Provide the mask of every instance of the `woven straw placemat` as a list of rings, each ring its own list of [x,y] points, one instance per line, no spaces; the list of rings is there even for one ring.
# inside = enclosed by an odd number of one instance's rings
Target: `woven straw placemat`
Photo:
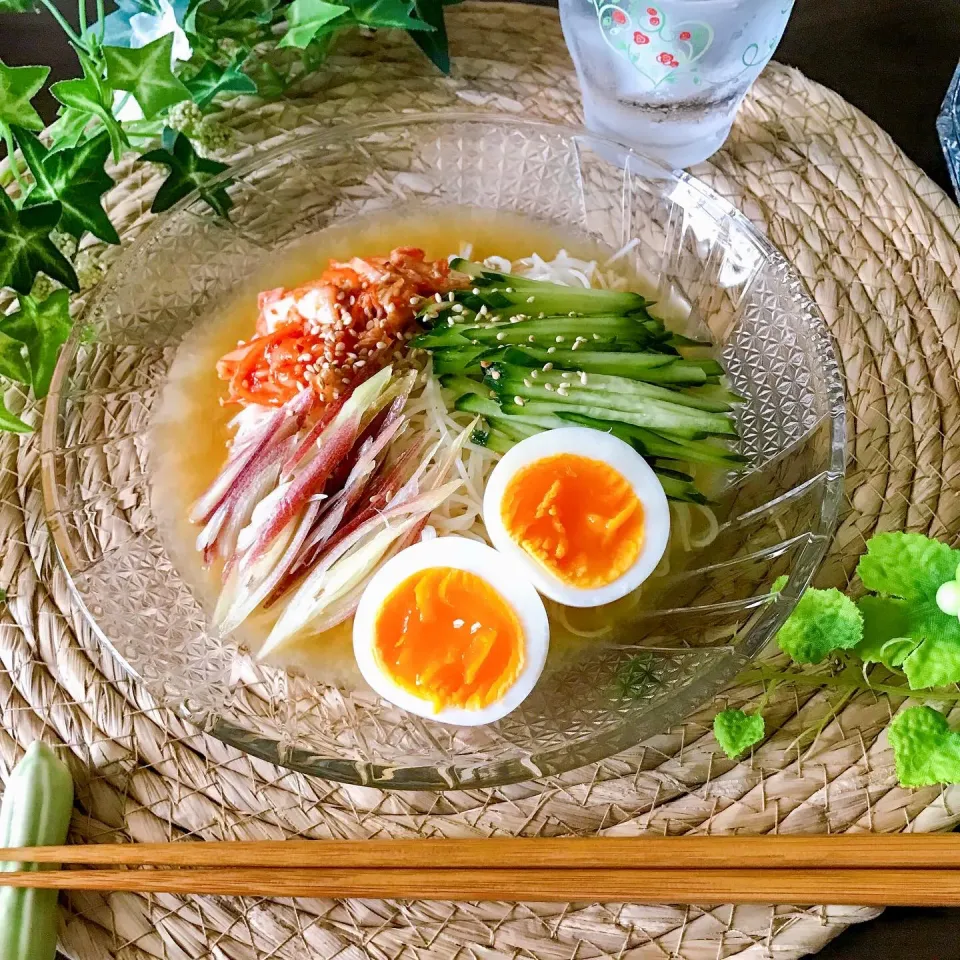
[[[898,702],[861,694],[838,705],[821,692],[789,693],[766,709],[771,737],[750,758],[735,764],[721,754],[709,729],[716,704],[621,756],[558,778],[472,792],[392,794],[306,778],[240,754],[157,708],[99,644],[72,600],[43,523],[36,436],[0,436],[0,582],[9,598],[0,612],[0,767],[4,774],[36,736],[64,746],[77,784],[76,842],[130,840],[601,834],[940,830],[960,821],[958,789],[905,790],[897,787],[883,730]],[[960,446],[953,443],[960,420],[960,211],[876,126],[836,95],[790,70],[771,64],[749,95],[726,148],[693,172],[730,200],[778,245],[806,279],[838,341],[849,390],[850,437],[849,506],[820,583],[845,586],[866,538],[879,529],[912,529],[953,540],[960,529]],[[379,958],[631,958],[635,960],[802,957],[875,910],[845,907],[571,905],[282,900],[258,898],[76,894],[64,900],[61,947],[76,960]],[[579,97],[555,12],[524,5],[469,5],[449,11],[455,76],[441,79],[402,34],[349,37],[309,83],[279,103],[236,102],[223,116],[237,129],[240,155],[330,123],[377,115],[468,106],[578,123]],[[118,183],[106,201],[122,235],[129,239],[145,227],[158,172],[128,164],[113,171]],[[737,688],[725,698],[732,706],[749,702],[758,689]],[[814,742],[803,736],[819,719],[825,726]]]

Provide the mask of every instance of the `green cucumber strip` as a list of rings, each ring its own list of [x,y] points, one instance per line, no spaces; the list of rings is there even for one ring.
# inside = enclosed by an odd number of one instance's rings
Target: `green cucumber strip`
[[[491,389],[480,382],[458,374],[447,374],[440,376],[439,380],[442,387],[452,390],[459,395],[468,394],[475,394],[483,398],[489,398]],[[494,403],[493,399],[489,402]]]
[[[478,360],[490,351],[485,347],[454,347],[442,348],[433,352],[433,374],[441,377],[448,374],[473,375],[482,375],[483,369]]]
[[[685,502],[691,502],[701,504],[706,504],[710,501],[688,480],[682,480],[665,474],[659,470],[655,471],[666,495],[670,499]]]
[[[509,400],[501,400],[501,408],[505,414],[533,416],[556,415],[561,416],[565,413],[577,413],[592,419],[611,423],[614,427],[618,424],[631,424],[657,431],[667,430],[674,436],[692,440],[702,439],[711,432],[672,412],[681,408],[666,409],[653,403],[635,412],[609,410],[609,408],[589,403],[577,403],[540,400],[525,400],[522,405]],[[723,433],[733,432],[731,427]],[[716,416],[706,414],[701,416]]]
[[[616,316],[575,317],[563,316],[550,316],[511,323],[487,324],[456,328],[467,341],[495,346],[503,344],[525,345],[530,344],[548,349],[552,347],[568,349],[579,335],[593,340],[615,340],[642,345],[651,342],[651,338],[643,325],[628,317]],[[419,337],[410,343],[418,347]]]
[[[540,371],[535,378],[534,371],[502,364],[495,364],[487,368],[484,383],[501,396],[519,396],[532,399],[569,399],[573,401],[604,404],[615,410],[632,411],[648,403],[675,406],[689,417],[721,414],[729,410],[729,405],[698,397],[692,397],[682,390],[671,390],[663,387],[622,378],[602,375],[588,375],[586,384],[575,374],[565,376],[566,371]],[[728,418],[715,418],[714,423]],[[556,393],[562,389],[565,397]],[[710,416],[703,422],[710,422]]]
[[[673,354],[624,351],[614,352],[594,351],[582,349],[572,350],[557,349],[550,355],[545,349],[533,346],[508,346],[504,352],[503,362],[525,366],[541,366],[548,362],[561,369],[584,371],[588,373],[615,375],[646,382],[700,385],[706,382],[707,377],[700,362],[684,360]]]
[[[569,426],[569,423],[557,416],[528,416],[520,412],[508,417],[497,401],[480,396],[474,393],[468,393],[458,398],[454,405],[454,409],[459,411],[482,415],[489,421],[508,419],[534,427],[545,429]]]
[[[531,425],[526,423],[518,422],[517,418],[499,417],[489,421],[491,430],[505,435],[516,441],[521,440],[538,433],[543,432],[543,428]]]
[[[416,349],[427,349],[431,350],[439,348],[456,347],[469,347],[474,345],[462,334],[466,328],[461,325],[452,326],[441,324],[433,329],[410,340],[409,347]]]

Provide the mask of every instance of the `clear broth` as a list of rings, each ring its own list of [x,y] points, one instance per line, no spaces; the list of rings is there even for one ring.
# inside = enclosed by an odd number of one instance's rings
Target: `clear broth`
[[[220,571],[217,567],[204,568],[194,545],[198,529],[186,519],[191,503],[210,485],[223,464],[230,432],[227,425],[239,408],[221,405],[225,387],[214,371],[219,357],[252,334],[257,315],[257,292],[279,286],[294,287],[318,276],[332,259],[382,255],[399,246],[420,246],[432,260],[467,251],[477,260],[496,255],[513,261],[535,253],[550,260],[562,250],[585,259],[605,260],[613,251],[574,231],[516,214],[472,208],[430,208],[400,209],[329,228],[269,259],[217,310],[184,338],[169,372],[168,379],[152,423],[151,442],[154,511],[177,568],[207,611],[212,611],[220,587]],[[353,660],[351,626],[349,622],[324,633],[312,635],[286,647],[278,664],[324,681],[350,687],[363,683]],[[551,640],[551,662],[567,661],[571,653],[597,641],[579,637],[554,621]],[[256,650],[280,611],[253,616],[236,635],[237,644]],[[634,277],[636,289],[650,293],[650,285]],[[672,303],[670,313],[682,315],[682,306]],[[575,623],[577,611],[567,611]]]

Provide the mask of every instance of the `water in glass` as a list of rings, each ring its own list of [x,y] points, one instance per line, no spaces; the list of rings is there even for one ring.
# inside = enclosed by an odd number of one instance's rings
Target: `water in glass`
[[[561,24],[578,72],[587,128],[631,145],[646,154],[679,169],[697,163],[713,154],[725,141],[744,95],[772,55],[782,35],[793,5],[792,0],[560,0]]]

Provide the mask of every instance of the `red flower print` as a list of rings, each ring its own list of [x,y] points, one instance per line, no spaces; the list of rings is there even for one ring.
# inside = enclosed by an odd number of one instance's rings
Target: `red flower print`
[[[640,31],[636,31],[633,35],[633,40],[635,44],[640,45],[644,45],[649,43],[649,37]]]
[[[622,25],[626,22],[626,16],[622,11],[617,9],[612,12],[612,17],[615,23]]]
[[[661,22],[659,17],[655,16],[651,16],[649,21],[652,26],[658,26]]]
[[[661,52],[657,57],[657,59],[660,63],[665,65],[670,64],[673,59],[672,55],[668,52]]]
[[[679,39],[682,41],[687,41],[691,39],[691,33],[688,31],[682,31],[679,35]]]
[[[679,66],[679,62],[675,59],[671,59],[669,63],[670,68],[675,68]]]
[[[657,16],[658,12],[656,8],[650,7],[648,7],[646,12],[650,16]]]

